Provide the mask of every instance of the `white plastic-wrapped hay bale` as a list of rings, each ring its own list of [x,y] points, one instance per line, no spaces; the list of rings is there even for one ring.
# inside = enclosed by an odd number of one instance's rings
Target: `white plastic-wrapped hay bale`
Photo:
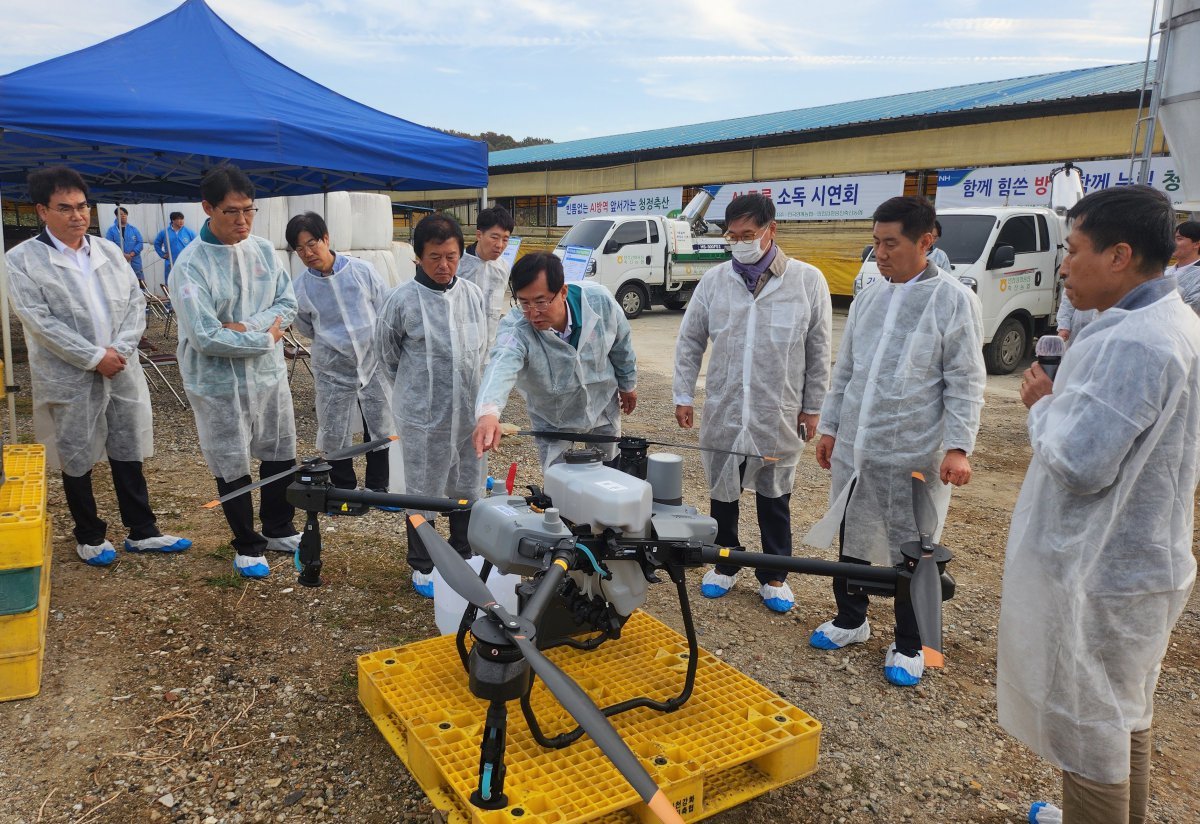
[[[330,235],[331,246],[335,249],[343,249],[358,248],[353,246],[353,218],[350,193],[346,192],[330,192],[326,197],[325,212],[324,216]]]
[[[390,250],[376,250],[376,268],[384,282],[389,289],[396,287],[399,283],[399,276],[396,266],[395,259]]]
[[[294,252],[288,252],[289,267],[289,271],[293,280],[305,271],[307,267],[305,265],[298,254]]]
[[[325,218],[325,197],[323,193],[306,195],[292,196],[286,197],[289,218],[308,212],[313,212]]]
[[[408,242],[393,241],[392,246],[392,254],[396,272],[397,284],[405,283],[415,278],[416,269],[415,254],[412,246]]]
[[[353,224],[352,247],[358,249],[374,249],[378,250],[389,249],[392,238],[391,200],[388,196],[374,193],[350,192],[350,200]]]
[[[283,197],[255,199],[255,205],[259,210],[255,217],[253,225],[253,233],[261,237],[268,239],[276,250],[286,250],[285,228],[289,217],[287,211],[287,199]]]
[[[291,269],[291,265],[288,252],[277,249],[274,252],[277,263],[284,271],[290,273]]]

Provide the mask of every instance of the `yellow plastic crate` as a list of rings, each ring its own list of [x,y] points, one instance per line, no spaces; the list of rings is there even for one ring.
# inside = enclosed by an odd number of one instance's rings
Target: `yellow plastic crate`
[[[32,697],[38,694],[45,648],[46,633],[50,606],[50,580],[52,552],[51,524],[48,518],[44,527],[44,554],[39,592],[39,602],[36,609],[27,613],[0,618],[0,702]]]
[[[25,655],[36,652],[41,642],[41,628],[45,623],[44,614],[49,612],[52,547],[50,535],[50,524],[48,520],[45,529],[45,550],[40,572],[37,606],[31,611],[10,615],[0,616],[0,657],[12,655]]]
[[[359,701],[433,803],[454,824],[640,824],[657,820],[586,735],[564,750],[544,750],[533,740],[517,702],[509,703],[505,790],[510,806],[489,812],[472,806],[468,800],[478,781],[479,744],[487,704],[471,695],[451,635],[359,657]],[[723,661],[701,650],[694,694],[682,708],[670,715],[640,708],[611,718],[614,726],[687,821],[701,820],[816,771],[821,724]],[[620,637],[589,653],[559,647],[547,654],[602,707],[641,695],[660,700],[676,695],[683,683],[687,662],[686,639],[643,612],[632,615]],[[552,737],[576,725],[538,680],[530,698],[543,732]]]
[[[43,538],[46,524],[46,508],[45,450],[41,444],[28,445],[9,445],[4,447],[4,469],[7,480],[0,487],[0,570],[34,567],[41,563]]]

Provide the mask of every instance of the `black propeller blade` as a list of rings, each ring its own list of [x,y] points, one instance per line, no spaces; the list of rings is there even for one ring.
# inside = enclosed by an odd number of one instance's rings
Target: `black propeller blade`
[[[516,434],[556,440],[568,440],[581,443],[615,444],[621,442],[625,436],[610,435],[591,433],[546,431],[536,430],[520,430]],[[750,458],[758,458],[767,462],[774,462],[779,459],[775,457],[680,443],[651,440],[645,440],[645,444],[671,448],[684,449]]]
[[[595,704],[579,686],[536,647],[531,633],[527,633],[520,622],[499,605],[472,568],[424,518],[418,515],[410,515],[409,519],[435,566],[447,584],[465,600],[490,613],[499,621],[500,625],[553,695],[588,734],[608,759],[664,824],[682,824],[683,820],[673,805]]]
[[[913,472],[912,477],[912,491],[914,516],[922,550],[921,558],[917,562],[910,583],[910,595],[924,650],[925,665],[933,667],[944,667],[944,659],[942,643],[942,592],[940,574],[933,556],[935,547],[933,536],[937,528],[937,512],[922,473]]]
[[[389,436],[333,453],[322,459],[318,458],[308,459],[294,467],[238,489],[203,505],[203,508],[212,509],[227,501],[260,488],[275,481],[293,474],[304,465],[313,463],[321,460],[332,461],[355,457],[387,445],[394,441],[398,440],[398,436]]]

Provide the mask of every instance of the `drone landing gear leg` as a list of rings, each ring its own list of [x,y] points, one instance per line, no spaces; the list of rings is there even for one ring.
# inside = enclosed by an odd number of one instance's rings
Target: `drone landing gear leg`
[[[321,555],[321,535],[318,514],[314,511],[308,511],[306,521],[297,552],[297,561],[299,568],[298,584],[308,587],[321,587],[320,571],[322,566]]]
[[[479,787],[470,795],[471,804],[482,809],[502,809],[509,804],[503,789],[506,770],[504,760],[506,741],[507,707],[505,702],[497,700],[489,704],[483,733],[479,773],[480,777]]]

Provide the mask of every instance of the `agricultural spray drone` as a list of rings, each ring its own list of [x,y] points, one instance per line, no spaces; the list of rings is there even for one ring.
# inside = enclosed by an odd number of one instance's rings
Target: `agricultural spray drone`
[[[849,589],[911,600],[925,648],[926,666],[942,665],[941,601],[953,596],[954,582],[943,570],[951,553],[933,541],[938,519],[923,478],[913,473],[914,518],[919,540],[901,546],[904,562],[896,567],[879,567],[806,558],[774,556],[715,546],[716,522],[682,501],[682,459],[671,453],[647,454],[653,442],[642,438],[574,433],[523,432],[530,435],[587,443],[616,443],[620,453],[615,467],[605,466],[597,449],[575,450],[545,472],[545,489],[531,485],[528,496],[514,495],[510,479],[506,494],[495,494],[473,503],[468,539],[473,551],[485,560],[479,575],[420,514],[408,518],[445,582],[469,604],[457,633],[457,646],[473,694],[489,703],[481,743],[479,783],[469,800],[481,809],[506,807],[504,762],[508,703],[517,700],[534,739],[545,748],[566,748],[586,732],[662,822],[682,822],[677,811],[609,722],[607,718],[641,706],[666,713],[685,705],[693,690],[699,653],[686,584],[686,569],[717,563],[847,579]],[[687,668],[678,696],[662,701],[638,696],[601,708],[541,651],[563,645],[587,652],[620,635],[627,618],[644,603],[649,584],[660,582],[662,574],[676,585],[689,652]],[[308,514],[296,561],[301,585],[320,586],[321,550],[320,514],[360,515],[374,505],[443,513],[468,507],[467,501],[337,489],[330,484],[328,463],[315,458],[294,469],[295,481],[288,489],[288,501]],[[535,673],[579,726],[550,738],[541,730],[529,701]],[[527,578],[518,589],[519,611],[514,616],[498,603],[484,583],[493,568]],[[391,439],[382,439],[328,457],[335,460],[386,446]]]

